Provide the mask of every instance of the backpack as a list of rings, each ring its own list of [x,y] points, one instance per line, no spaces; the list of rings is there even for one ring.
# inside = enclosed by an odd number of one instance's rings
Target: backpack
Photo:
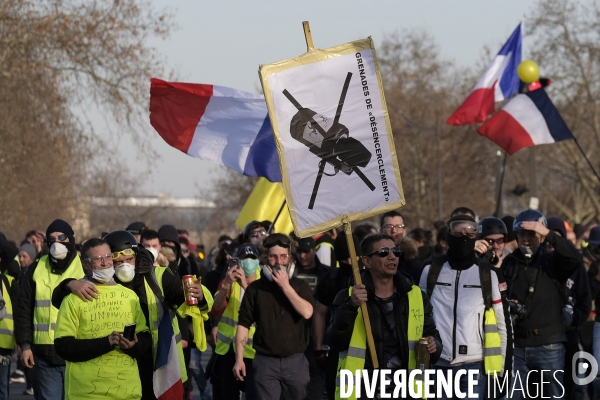
[[[490,309],[492,306],[491,292],[492,294],[491,272],[489,266],[481,265],[483,264],[482,260],[477,259],[476,263],[478,265],[483,299],[486,310]],[[427,294],[430,299],[436,284],[443,265],[447,260],[447,256],[440,256],[433,259],[427,279]]]

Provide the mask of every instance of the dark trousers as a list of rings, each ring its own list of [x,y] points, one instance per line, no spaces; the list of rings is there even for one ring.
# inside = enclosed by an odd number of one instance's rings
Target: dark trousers
[[[233,369],[235,362],[235,354],[233,350],[233,346],[231,346],[229,352],[224,355],[219,355],[219,374],[220,376],[222,399],[240,399],[240,390],[246,393],[246,400],[256,400],[257,396],[255,387],[253,367],[253,360],[244,358],[244,362],[246,367],[246,376],[243,381],[238,381],[233,374]]]
[[[257,395],[260,400],[280,400],[282,389],[286,394],[286,399],[291,400],[303,400],[306,398],[307,386],[309,382],[309,372],[308,361],[303,353],[299,353],[285,358],[271,357],[262,355],[257,353],[253,361],[254,377]]]

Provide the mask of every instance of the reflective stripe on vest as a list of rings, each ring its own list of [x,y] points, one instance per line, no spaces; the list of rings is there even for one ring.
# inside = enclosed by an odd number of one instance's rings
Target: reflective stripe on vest
[[[177,350],[182,378],[182,382],[187,381],[187,374],[181,341],[182,337],[177,318],[174,312],[170,310],[163,310],[151,288],[145,278],[144,283],[148,307],[148,312],[149,318],[148,325],[150,328],[152,339],[152,343],[153,359],[156,360],[156,351],[158,343],[158,329],[160,322],[160,318],[163,312],[169,312],[171,317],[171,321],[176,340]],[[160,290],[164,298],[164,291],[162,281],[163,273],[172,273],[168,267],[163,267],[159,266],[152,269],[151,274],[158,284]]]
[[[361,308],[359,308],[357,317],[356,317],[349,347],[346,351],[340,352],[339,357],[336,382],[335,400],[340,399],[340,373],[341,369],[350,370],[354,376],[356,370],[363,370],[365,365],[365,360],[367,348],[366,331]],[[414,342],[422,337],[423,333],[424,319],[424,310],[422,292],[418,286],[413,285],[411,290],[407,293],[408,301],[408,319],[407,334],[409,354],[408,367],[409,371],[416,368],[416,346]],[[353,387],[349,399],[355,400],[357,396]],[[352,288],[348,291],[351,295]]]
[[[2,279],[2,291],[5,302],[5,308],[7,313],[4,319],[0,320],[0,348],[7,349],[14,349],[15,345],[13,310],[12,300],[10,294],[10,289],[15,282],[14,277],[9,275],[5,275],[9,283],[9,287],[7,287]]]
[[[241,287],[237,282],[233,282],[231,287],[231,291],[227,306],[220,319],[218,324],[217,341],[215,352],[220,355],[225,355],[230,349],[232,343],[234,346],[234,352],[236,348],[235,337],[237,330],[239,311],[241,300]],[[248,340],[244,350],[243,358],[253,359],[255,355],[255,351],[253,347],[253,337],[256,329],[254,323],[250,328],[248,334]]]
[[[489,375],[493,375],[495,371],[499,375],[503,368],[503,363],[501,351],[501,341],[497,326],[497,321],[493,307],[491,307],[485,311],[484,324],[484,370]]]
[[[334,245],[331,243],[325,241],[320,243],[319,243],[315,246],[315,250],[318,251],[321,246],[326,246],[330,248],[331,254],[335,254],[334,251]],[[339,261],[336,260],[336,263],[335,268],[339,268]],[[331,266],[329,267],[333,267],[335,266]]]
[[[51,299],[53,291],[63,280],[69,278],[80,279],[84,277],[84,274],[80,258],[76,256],[65,271],[61,274],[52,273],[52,267],[47,255],[40,258],[33,274],[32,278],[35,283],[35,305],[33,317],[33,336],[34,344],[53,345],[54,341],[54,332],[58,310],[51,303]]]

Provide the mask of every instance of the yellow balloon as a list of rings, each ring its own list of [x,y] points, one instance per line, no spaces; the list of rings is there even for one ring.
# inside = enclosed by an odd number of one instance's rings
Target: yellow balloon
[[[528,83],[532,83],[538,81],[540,77],[539,66],[534,61],[530,60],[525,60],[520,63],[517,70],[519,78],[524,82]]]

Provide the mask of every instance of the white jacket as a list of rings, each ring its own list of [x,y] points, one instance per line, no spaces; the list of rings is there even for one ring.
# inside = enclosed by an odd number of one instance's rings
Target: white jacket
[[[479,274],[479,268],[476,264],[465,270],[453,270],[446,261],[441,270],[430,300],[433,307],[433,314],[436,325],[442,339],[443,349],[440,360],[444,360],[452,365],[464,363],[483,361],[483,331],[485,307],[482,292]],[[497,321],[497,326],[501,341],[501,351],[504,365],[507,342],[507,331],[498,280],[495,271],[491,271],[492,293],[491,298]],[[422,272],[419,285],[423,291],[427,291],[427,279],[431,265],[427,265]]]

